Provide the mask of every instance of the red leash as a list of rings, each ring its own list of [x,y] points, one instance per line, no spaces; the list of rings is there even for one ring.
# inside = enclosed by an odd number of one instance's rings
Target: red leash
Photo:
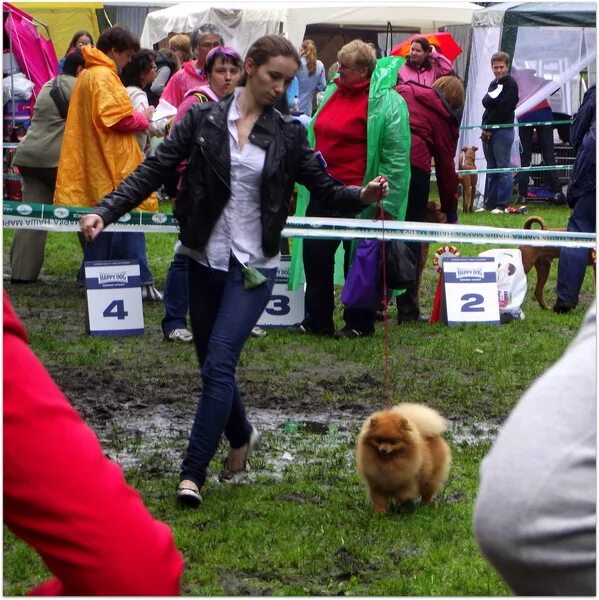
[[[389,334],[388,311],[388,299],[386,263],[385,217],[381,196],[377,203],[377,209],[373,221],[381,219],[382,223],[382,244],[381,248],[382,262],[382,274],[383,278],[382,293],[383,317],[384,339],[384,357],[383,380],[386,404],[389,408],[393,405],[391,393],[390,378]],[[387,181],[385,177],[381,183],[381,189]]]

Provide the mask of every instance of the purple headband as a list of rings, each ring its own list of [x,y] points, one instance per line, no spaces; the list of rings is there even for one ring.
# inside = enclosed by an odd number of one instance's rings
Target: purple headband
[[[206,72],[210,72],[217,58],[221,58],[223,62],[229,62],[241,68],[243,62],[241,56],[234,48],[225,46],[219,46],[212,49],[207,55],[204,68]]]

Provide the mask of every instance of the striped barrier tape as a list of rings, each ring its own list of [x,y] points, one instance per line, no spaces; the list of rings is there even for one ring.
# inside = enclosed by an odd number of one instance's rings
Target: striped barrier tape
[[[283,237],[301,237],[327,239],[358,239],[369,238],[439,243],[444,244],[456,243],[549,246],[596,248],[596,235],[592,233],[566,232],[535,229],[531,230],[450,224],[440,224],[392,221],[373,221],[369,219],[356,219],[289,217],[282,233]],[[37,204],[28,204],[6,201],[3,207],[3,225],[7,228],[22,228],[52,231],[79,231],[79,220],[83,215],[91,213],[94,209]],[[113,231],[127,231],[161,233],[178,233],[177,221],[172,214],[135,211],[127,214],[109,227]]]
[[[490,130],[494,129],[520,127],[525,127],[546,126],[551,125],[572,124],[574,120],[557,120],[553,121],[517,122],[509,123],[484,125],[480,124],[476,125],[464,125],[460,126],[460,129],[485,129]]]
[[[548,166],[513,167],[486,169],[460,170],[455,173],[464,174],[491,173],[504,173],[531,172],[554,171],[558,170],[563,171],[573,170],[573,165],[550,165]],[[22,180],[23,178],[21,174],[7,173],[3,173],[3,180]],[[435,172],[434,168],[431,172]]]

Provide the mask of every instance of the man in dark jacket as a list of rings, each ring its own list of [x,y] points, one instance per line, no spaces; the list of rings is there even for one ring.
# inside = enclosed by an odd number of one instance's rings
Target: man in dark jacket
[[[568,222],[567,230],[578,232],[596,232],[596,89],[593,85],[586,93],[571,129],[571,142],[576,156],[568,187],[567,200],[573,211]],[[562,248],[560,252],[557,286],[557,299],[553,309],[556,313],[566,313],[576,307],[588,262],[588,248]]]
[[[489,86],[487,94],[483,98],[482,103],[485,108],[482,119],[482,126],[514,123],[514,111],[518,102],[518,87],[516,81],[508,74],[509,62],[509,54],[502,52],[497,52],[491,56],[491,65],[495,78]],[[489,169],[510,167],[510,157],[511,149],[514,139],[514,127],[503,127],[495,129],[487,129],[483,128],[481,136],[485,158]],[[511,172],[487,174],[484,195],[485,208],[489,210],[506,208],[510,204],[513,184]]]

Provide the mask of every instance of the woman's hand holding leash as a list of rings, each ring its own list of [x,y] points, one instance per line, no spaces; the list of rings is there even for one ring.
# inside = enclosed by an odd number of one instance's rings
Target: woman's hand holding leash
[[[385,176],[377,176],[366,185],[362,190],[360,196],[360,200],[362,204],[373,204],[385,198],[389,193],[389,185]]]
[[[93,241],[101,232],[104,228],[104,223],[101,217],[96,214],[88,214],[80,219],[80,229],[86,240],[89,242]]]

